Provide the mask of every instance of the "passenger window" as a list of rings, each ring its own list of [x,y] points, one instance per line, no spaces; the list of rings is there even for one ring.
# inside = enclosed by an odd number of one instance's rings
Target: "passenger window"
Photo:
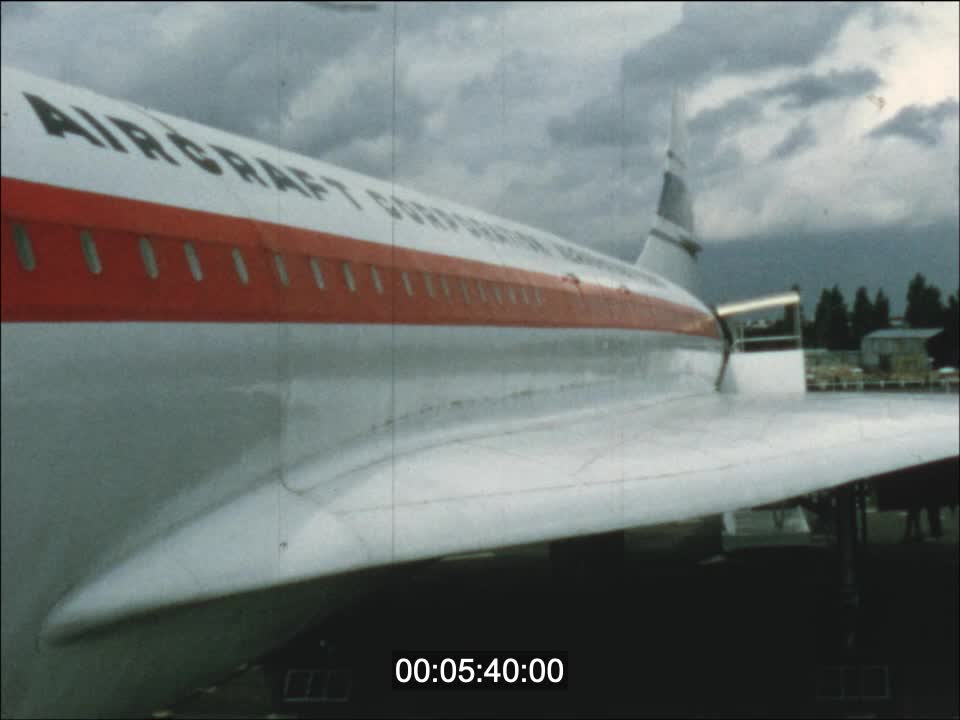
[[[520,290],[523,302],[528,305],[530,304],[530,300],[525,287],[520,285]]]
[[[459,279],[459,284],[461,288],[463,298],[465,304],[470,304],[471,300],[469,286],[466,280],[462,278]]]
[[[515,291],[512,286],[507,286],[507,292],[512,304],[517,304],[517,299]]]
[[[408,296],[413,296],[413,290],[411,282],[408,275],[406,271],[401,271],[401,279],[404,285],[406,292]]]
[[[502,294],[499,286],[493,283],[492,288],[493,286],[494,295],[498,304],[503,304]]]
[[[289,277],[287,273],[282,255],[278,253],[273,254],[274,263],[278,278],[285,288],[290,286]]]
[[[356,292],[356,282],[349,262],[344,262],[342,265],[345,280],[350,291],[352,292]]]
[[[139,237],[139,246],[142,259],[146,273],[150,279],[157,279],[159,272],[154,252],[152,245],[147,237]]]
[[[484,286],[482,281],[476,281],[479,297],[480,295],[481,302],[486,303],[487,299]]]
[[[189,268],[194,280],[200,282],[203,278],[203,274],[199,259],[192,243],[188,242],[184,242],[184,248],[185,254]]]
[[[241,251],[237,248],[233,248],[231,252],[238,278],[243,285],[249,285],[249,274],[243,257]]]
[[[543,300],[540,289],[538,288],[534,288],[534,293],[536,301],[538,305],[542,305],[543,304]]]
[[[375,266],[370,266],[371,275],[375,289],[378,294],[383,294],[383,287],[381,279],[378,270]]]
[[[309,263],[317,288],[323,290],[325,287],[324,279],[318,259],[311,257]]]
[[[448,301],[452,301],[451,293],[447,278],[446,276],[440,275],[440,281],[441,287],[444,295]]]
[[[19,224],[13,224],[13,231],[18,259],[24,270],[33,271],[36,267],[36,263],[30,239],[25,228]]]
[[[427,273],[423,273],[424,283],[429,297],[434,298],[435,294],[431,276]]]
[[[94,274],[100,274],[102,271],[102,266],[94,240],[90,232],[84,229],[80,234],[83,254],[89,271]]]

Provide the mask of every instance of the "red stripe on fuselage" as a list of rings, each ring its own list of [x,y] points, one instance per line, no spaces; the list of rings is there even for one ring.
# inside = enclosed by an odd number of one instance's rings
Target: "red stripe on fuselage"
[[[640,329],[719,337],[714,319],[700,310],[650,296],[559,278],[552,275],[237,217],[3,178],[2,183],[2,279],[0,301],[3,322],[123,321],[376,323]],[[12,229],[16,223],[26,230],[37,266],[32,271],[23,268]],[[82,229],[90,232],[103,268],[98,275],[88,269],[79,239]],[[141,237],[148,237],[160,271],[157,279],[148,278],[139,243]],[[184,242],[194,245],[204,279],[194,280],[185,256]],[[246,286],[239,281],[231,252],[236,248],[241,252],[251,280]],[[321,291],[315,282],[309,258],[318,260],[326,283]],[[281,253],[290,285],[280,282],[273,255]],[[349,290],[342,264],[349,262],[357,291]],[[370,266],[378,269],[384,294],[376,292]],[[409,297],[400,273],[406,272],[415,293]],[[434,295],[428,294],[424,273],[430,274]],[[465,302],[461,280],[469,286],[470,303]],[[487,302],[481,300],[477,283],[483,284]],[[451,295],[445,293],[441,278],[445,278]],[[502,304],[497,301],[495,288],[499,288]]]

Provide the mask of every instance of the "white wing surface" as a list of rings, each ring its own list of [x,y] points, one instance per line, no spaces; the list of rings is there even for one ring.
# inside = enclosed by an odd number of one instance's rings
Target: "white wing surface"
[[[680,520],[771,502],[887,472],[958,456],[958,397],[951,395],[740,395],[719,393],[658,402],[563,414],[460,436],[403,454],[392,454],[332,478],[328,469],[314,468],[298,480],[296,493],[278,481],[241,498],[164,537],[67,596],[49,617],[44,635],[53,642],[126,617],[166,607],[368,567],[476,550]]]

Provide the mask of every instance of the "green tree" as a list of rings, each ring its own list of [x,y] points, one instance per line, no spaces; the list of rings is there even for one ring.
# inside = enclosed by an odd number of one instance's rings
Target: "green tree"
[[[921,273],[917,273],[908,285],[905,319],[910,328],[928,328],[939,327],[943,319],[944,308],[942,304],[940,290],[935,286],[927,284],[925,278]]]
[[[960,349],[958,345],[960,341],[960,289],[949,297],[942,314],[941,323],[937,326],[943,328],[943,332],[933,338],[929,345],[937,367],[947,366],[956,367],[960,366]]]
[[[830,323],[830,319],[832,304],[832,294],[828,289],[824,288],[816,305],[813,323],[813,345],[820,348],[827,348],[828,344]]]
[[[873,305],[873,315],[870,327],[870,332],[881,329],[890,328],[890,309],[889,300],[882,289],[878,289]]]
[[[848,312],[844,298],[838,286],[835,285],[832,291],[832,311],[830,325],[828,347],[834,350],[850,349],[850,338]]]
[[[865,287],[861,286],[857,291],[855,297],[850,325],[851,333],[851,342],[854,347],[859,347],[863,337],[873,330],[874,313],[874,309]]]
[[[803,334],[803,345],[805,348],[810,347],[817,347],[816,341],[815,322],[812,320],[805,320],[803,323],[802,336]]]
[[[842,350],[850,348],[850,340],[848,314],[844,298],[838,286],[834,286],[832,290],[823,289],[815,311],[814,326],[814,339],[816,346],[832,350]]]

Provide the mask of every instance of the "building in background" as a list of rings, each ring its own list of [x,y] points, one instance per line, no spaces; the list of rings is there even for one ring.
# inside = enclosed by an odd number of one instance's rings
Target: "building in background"
[[[861,362],[865,370],[896,374],[906,374],[924,372],[930,369],[930,355],[927,344],[930,339],[941,333],[942,329],[908,329],[894,328],[874,331],[863,338],[861,344]]]

